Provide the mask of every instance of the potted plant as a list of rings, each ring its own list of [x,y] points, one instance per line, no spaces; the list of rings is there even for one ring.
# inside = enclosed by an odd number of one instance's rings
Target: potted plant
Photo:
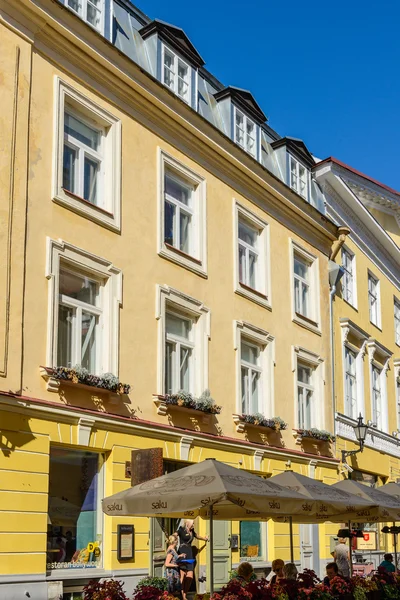
[[[84,600],[129,600],[122,587],[122,582],[115,580],[107,580],[101,582],[97,580],[92,580],[83,588],[84,596]]]

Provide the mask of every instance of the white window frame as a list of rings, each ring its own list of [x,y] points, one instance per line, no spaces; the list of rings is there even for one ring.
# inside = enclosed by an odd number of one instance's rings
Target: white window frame
[[[312,369],[313,407],[311,413],[313,420],[310,427],[325,429],[324,397],[325,383],[325,362],[319,355],[300,346],[292,346],[292,368],[294,383],[294,412],[293,419],[296,429],[300,428],[299,424],[298,409],[298,390],[299,386],[298,377],[298,368],[299,364]],[[301,386],[306,387],[303,383]]]
[[[102,315],[101,346],[98,358],[98,374],[111,371],[114,375],[119,376],[119,312],[122,301],[122,272],[109,261],[86,251],[60,239],[56,240],[47,237],[46,242],[47,249],[46,274],[49,283],[46,367],[64,366],[57,364],[58,322],[59,292],[59,276],[61,268],[65,267],[72,271],[76,270],[102,282]]]
[[[241,368],[242,364],[241,355],[241,349],[242,339],[249,344],[257,346],[260,350],[260,360],[259,367],[261,371],[260,400],[259,412],[268,417],[274,417],[274,372],[275,350],[275,339],[271,334],[264,330],[249,323],[242,321],[234,321],[234,349],[236,353],[237,382],[236,397],[237,414],[242,415]]]
[[[120,120],[85,96],[80,92],[58,77],[55,78],[54,135],[53,196],[53,201],[89,219],[114,231],[120,232],[121,227],[121,124]],[[83,122],[85,121],[102,132],[102,181],[99,180],[99,198],[102,205],[94,205],[81,197],[64,189],[63,184],[64,121],[64,116],[66,111],[71,113]]]
[[[367,348],[370,366],[369,370],[370,380],[370,388],[371,410],[372,419],[374,422],[374,400],[373,373],[374,368],[379,371],[380,398],[381,402],[380,420],[376,424],[378,430],[388,433],[389,429],[388,401],[387,380],[387,372],[390,366],[390,360],[393,353],[371,337],[366,344]]]
[[[400,432],[400,359],[397,358],[393,360],[395,385],[396,407],[396,424],[397,432]]]
[[[368,270],[368,296],[369,316],[370,322],[377,327],[381,329],[381,309],[380,286],[380,281],[372,272]],[[374,282],[375,286],[375,294],[371,289],[371,283]],[[375,297],[375,306],[373,309],[372,300]],[[376,315],[373,313],[376,312]]]
[[[394,321],[395,341],[396,345],[400,346],[400,302],[395,296],[394,299]]]
[[[288,153],[288,165],[289,187],[292,189],[305,200],[309,202],[309,169],[301,162],[295,158],[292,154]],[[304,169],[305,177],[305,194],[301,193],[299,182],[301,181],[300,172],[300,168]],[[292,183],[292,163],[295,167],[295,177],[296,183],[294,186]]]
[[[169,343],[175,345],[175,363],[172,375],[173,390],[171,393],[176,393],[180,390],[183,389],[180,384],[180,352],[182,347],[187,348],[191,351],[189,374],[189,387],[183,391],[194,393],[194,373],[196,360],[195,359],[195,354],[196,348],[194,339],[195,339],[194,331],[197,323],[191,316],[176,311],[167,306],[165,314],[174,316],[182,320],[190,321],[191,325],[189,339],[186,339],[181,336],[165,331],[165,346]],[[164,389],[165,393],[169,393],[171,391]]]
[[[168,46],[162,42],[161,71],[161,80],[164,85],[169,89],[175,93],[178,97],[186,103],[191,106],[192,104],[192,68],[189,63],[185,60]],[[188,89],[187,99],[183,96],[178,93],[178,78],[179,80],[178,70],[179,62],[183,64],[187,69],[188,77],[188,81],[186,82]],[[174,77],[173,82],[173,87],[170,87],[165,81],[164,71],[165,65],[165,55],[166,51],[173,59],[173,63],[174,67],[172,71]]]
[[[350,418],[357,419],[358,413],[358,395],[357,390],[358,386],[357,377],[358,373],[357,366],[357,356],[358,354],[355,349],[351,348],[349,344],[344,345],[344,358],[345,356],[344,365],[345,392],[344,401],[344,414]],[[350,392],[351,388],[354,392],[354,402]],[[349,362],[346,358],[349,354],[352,358]],[[350,385],[349,381],[353,381],[353,386]],[[350,369],[348,366],[349,363]]]
[[[355,308],[357,308],[357,291],[356,268],[356,256],[347,246],[343,246],[341,254],[342,256],[342,267],[344,270],[344,274],[342,280],[342,296],[345,301],[349,304]],[[345,259],[346,255],[350,261],[350,270],[347,264],[345,266]],[[351,282],[351,288],[349,291],[347,283],[349,279]],[[349,298],[349,292],[351,295],[351,301]]]
[[[309,252],[292,239],[289,239],[290,251],[291,294],[292,300],[292,321],[309,330],[319,334],[321,333],[320,326],[321,321],[320,312],[320,295],[319,272],[319,258]],[[310,311],[309,317],[296,311],[295,300],[295,290],[294,281],[296,277],[294,271],[294,260],[296,254],[302,260],[309,263],[309,273],[310,277],[308,282],[310,295],[309,299]]]
[[[207,217],[206,196],[206,179],[158,147],[158,224],[157,251],[159,255],[172,261],[203,277],[207,277],[207,232],[206,221]],[[192,208],[191,243],[191,255],[184,253],[180,249],[165,243],[164,229],[165,209],[165,174],[169,171],[190,184],[193,188],[192,200],[193,204]],[[184,211],[188,212],[186,206]]]
[[[234,141],[244,150],[251,156],[257,160],[259,155],[259,145],[258,124],[252,119],[245,114],[245,112],[239,109],[234,105],[233,119],[234,121],[233,125],[234,131]],[[254,127],[254,153],[249,150],[247,126],[250,122]],[[240,143],[237,134],[237,116],[239,113],[243,118],[243,136],[244,144]]]
[[[72,358],[71,365],[61,364],[58,356],[57,359],[58,366],[71,367],[77,364],[81,365],[81,354],[82,350],[81,345],[80,335],[82,319],[82,312],[88,313],[92,316],[97,317],[98,321],[95,325],[96,347],[96,366],[92,373],[98,375],[105,372],[100,361],[101,355],[99,357],[98,349],[102,347],[101,332],[103,328],[103,280],[90,276],[91,280],[96,282],[99,287],[99,292],[98,301],[96,305],[89,304],[66,295],[59,293],[58,307],[63,306],[71,309],[75,311],[75,315],[72,335],[73,343]],[[88,271],[83,273],[76,269],[72,268],[70,264],[63,262],[60,266],[60,272],[75,274],[79,276],[88,276]]]
[[[208,382],[209,371],[208,366],[208,360],[210,333],[210,310],[200,301],[178,290],[165,285],[156,285],[156,318],[158,322],[158,358],[157,381],[157,395],[165,395],[165,374],[166,316],[167,311],[192,320],[192,337],[194,348],[193,353],[194,377],[191,391],[195,396],[199,396],[209,387]]]
[[[97,31],[104,33],[105,11],[105,4],[104,0],[100,0],[100,9],[98,9],[100,13],[100,22],[98,27],[89,22],[86,17],[87,13],[87,5],[94,3],[89,0],[77,0],[79,7],[77,11],[69,5],[68,0],[61,0],[65,6],[75,14],[77,14],[84,22]]]
[[[234,199],[233,201],[234,241],[234,291],[238,294],[247,298],[261,305],[270,309],[272,308],[270,262],[270,228],[268,223],[258,217]],[[253,289],[245,284],[241,283],[239,277],[239,265],[238,250],[239,244],[238,227],[241,220],[259,232],[257,248],[258,253],[257,276],[258,280],[257,289]]]
[[[367,349],[366,344],[370,336],[349,319],[340,319],[342,347],[343,381],[343,405],[342,410],[343,414],[351,418],[357,419],[359,414],[365,414],[364,391],[364,359]],[[356,376],[356,398],[355,417],[346,414],[346,374],[345,351],[346,347],[356,355],[356,362],[355,366]],[[349,334],[353,337],[354,343],[349,340]]]

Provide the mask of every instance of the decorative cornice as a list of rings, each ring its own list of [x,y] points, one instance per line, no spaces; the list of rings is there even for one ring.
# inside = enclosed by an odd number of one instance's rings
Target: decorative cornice
[[[324,181],[322,184],[323,192],[332,199],[335,204],[328,201],[326,207],[327,215],[338,225],[346,224],[351,230],[350,236],[360,249],[385,275],[399,290],[400,288],[400,266],[370,232],[359,218],[349,207],[344,200],[328,182]]]

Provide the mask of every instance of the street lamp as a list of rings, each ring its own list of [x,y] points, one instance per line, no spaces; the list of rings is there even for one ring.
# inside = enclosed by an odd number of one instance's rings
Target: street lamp
[[[363,449],[368,429],[368,425],[363,422],[363,418],[360,412],[358,420],[355,426],[353,427],[357,441],[359,444],[359,449],[350,451],[342,450],[342,463],[346,464],[346,457],[351,456],[363,451]]]

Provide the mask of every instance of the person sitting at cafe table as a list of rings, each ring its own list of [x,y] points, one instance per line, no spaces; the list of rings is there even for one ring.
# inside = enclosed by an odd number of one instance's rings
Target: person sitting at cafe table
[[[331,562],[326,565],[326,575],[323,581],[324,585],[329,586],[330,586],[330,581],[335,577],[339,576],[339,571],[338,566],[335,562]]]
[[[281,559],[276,559],[272,561],[272,572],[275,574],[270,578],[270,582],[272,586],[273,585],[281,578],[283,578],[283,569],[285,565],[284,561]]]
[[[393,563],[393,555],[389,553],[384,554],[384,560],[380,563],[379,567],[383,568],[388,572],[394,572],[396,571],[396,567]]]
[[[238,567],[236,579],[240,580],[240,581],[248,583],[256,578],[253,567],[250,563],[246,562],[241,562]]]

